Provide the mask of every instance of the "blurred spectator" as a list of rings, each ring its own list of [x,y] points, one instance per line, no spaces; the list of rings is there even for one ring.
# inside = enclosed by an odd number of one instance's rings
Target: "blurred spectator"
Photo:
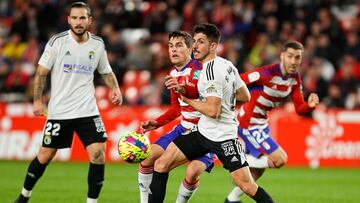
[[[219,0],[188,0],[184,1],[176,0],[159,1],[89,0],[94,18],[90,32],[101,36],[108,49],[108,58],[119,82],[128,90],[130,97],[128,104],[134,105],[145,104],[149,105],[166,104],[166,96],[161,79],[164,70],[168,65],[167,48],[167,32],[179,29],[191,32],[194,25],[206,22],[216,23],[222,32],[222,39],[219,45],[218,54],[231,60],[241,72],[251,70],[264,64],[274,62],[279,54],[279,45],[289,40],[297,40],[303,43],[305,48],[303,62],[299,71],[304,78],[304,93],[315,91],[332,107],[359,108],[360,56],[360,3],[354,0],[337,1],[283,0],[279,1],[273,0],[252,1],[248,0],[233,0],[229,1]],[[53,34],[68,29],[67,12],[58,12],[66,7],[67,1],[51,1],[35,0],[29,1],[16,0],[12,1],[0,1],[0,101],[14,101],[20,98],[6,96],[4,85],[11,75],[17,75],[18,81],[24,81],[24,76],[31,77],[35,69],[39,53]],[[134,86],[127,86],[124,78],[129,71],[146,71],[151,79],[146,85]],[[97,73],[95,79],[97,85],[104,85]],[[20,75],[18,69],[15,68],[21,66]],[[149,95],[150,91],[155,94]]]

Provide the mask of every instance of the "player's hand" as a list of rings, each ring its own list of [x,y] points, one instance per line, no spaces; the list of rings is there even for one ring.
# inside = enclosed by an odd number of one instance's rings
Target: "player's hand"
[[[312,108],[316,107],[319,103],[319,98],[317,94],[313,93],[311,93],[308,98],[308,105],[311,109]]]
[[[169,75],[166,75],[165,78],[165,85],[167,88],[168,89],[174,89],[175,92],[184,93],[185,91],[182,85],[179,84],[177,79]]]
[[[142,121],[140,124],[140,126],[142,133],[145,133],[152,130],[156,129],[157,122],[154,120],[149,120],[145,121]]]
[[[112,103],[116,105],[121,105],[123,101],[121,92],[119,88],[113,88],[111,89],[110,90],[110,98]]]
[[[184,103],[189,104],[187,103],[191,100],[183,95],[180,95],[180,98]]]
[[[44,106],[41,100],[37,100],[33,102],[33,112],[35,116],[39,117],[44,116]]]

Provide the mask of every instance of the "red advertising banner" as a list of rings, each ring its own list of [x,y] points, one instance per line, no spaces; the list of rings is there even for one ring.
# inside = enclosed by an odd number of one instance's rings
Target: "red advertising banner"
[[[287,111],[283,109],[278,109],[270,113],[270,124],[271,134],[287,152],[289,157],[287,165],[297,165],[315,167],[327,166],[350,167],[360,167],[360,111],[327,111],[319,110],[314,112],[313,119],[299,117],[296,113]],[[41,144],[43,126],[46,118],[37,118],[32,116],[31,104],[16,104],[0,105],[0,159],[15,160],[29,160],[36,156],[38,150]],[[121,161],[117,151],[117,143],[120,136],[131,130],[138,130],[140,122],[147,119],[156,117],[164,112],[167,107],[135,107],[123,106],[100,111],[107,131],[108,139],[106,153],[107,161],[112,162]],[[88,161],[87,154],[77,136],[74,136],[73,147],[70,149],[59,150],[54,160],[67,161]],[[178,122],[178,120],[147,134],[151,142],[155,141],[158,137],[167,132]]]

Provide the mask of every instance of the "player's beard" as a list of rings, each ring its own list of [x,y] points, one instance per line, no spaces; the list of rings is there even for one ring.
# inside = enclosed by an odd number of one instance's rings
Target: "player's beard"
[[[86,32],[88,27],[84,26],[85,27],[79,27],[82,29],[78,29],[81,31],[77,31],[78,28],[71,26],[70,25],[71,30],[75,35],[79,36],[83,36]]]

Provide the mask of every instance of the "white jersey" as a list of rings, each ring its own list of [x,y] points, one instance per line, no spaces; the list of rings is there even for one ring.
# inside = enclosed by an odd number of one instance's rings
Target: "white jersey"
[[[112,71],[108,61],[104,45],[102,39],[88,32],[89,38],[87,42],[80,44],[73,38],[69,30],[54,36],[49,40],[39,61],[39,65],[40,65],[51,70],[51,85],[50,100],[48,106],[48,119],[68,119],[92,116],[99,114],[94,93],[95,91],[93,82],[95,68],[101,74],[111,73]]]
[[[203,64],[203,69],[200,75],[198,83],[198,87],[200,98],[204,100],[206,97],[213,96],[221,98],[221,110],[218,119],[214,119],[205,115],[201,115],[198,125],[200,133],[212,141],[222,141],[236,138],[237,136],[238,122],[236,118],[236,113],[235,109],[236,101],[235,94],[236,90],[246,85],[241,79],[237,70],[231,62],[221,57],[217,57],[213,60]]]

